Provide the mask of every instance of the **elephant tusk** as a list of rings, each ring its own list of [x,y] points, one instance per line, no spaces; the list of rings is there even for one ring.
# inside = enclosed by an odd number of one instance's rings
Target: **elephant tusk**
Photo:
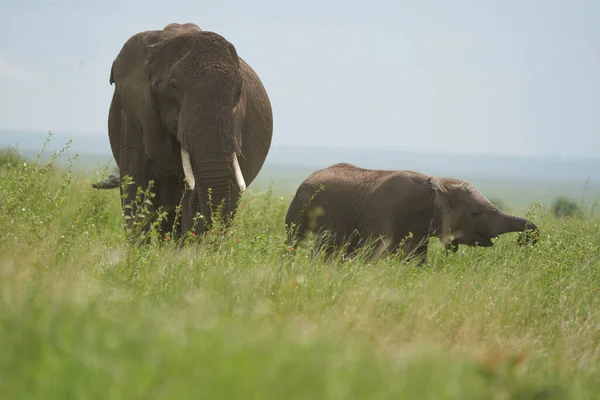
[[[195,181],[191,165],[191,162],[189,153],[182,147],[181,150],[182,166],[184,171],[185,177],[191,189],[194,190],[195,186]]]
[[[237,183],[239,187],[241,192],[245,191],[246,187],[245,181],[242,173],[236,153],[232,153],[233,165],[235,175]]]

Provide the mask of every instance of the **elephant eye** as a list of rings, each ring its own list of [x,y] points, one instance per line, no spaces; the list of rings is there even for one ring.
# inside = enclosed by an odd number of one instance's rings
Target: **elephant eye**
[[[168,82],[169,87],[174,88],[172,89],[177,89],[177,83],[175,79],[170,79]]]
[[[473,211],[472,210],[471,215],[475,217],[478,217],[482,214],[478,211]]]

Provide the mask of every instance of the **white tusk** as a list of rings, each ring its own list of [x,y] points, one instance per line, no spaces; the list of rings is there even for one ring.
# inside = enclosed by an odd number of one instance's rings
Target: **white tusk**
[[[195,186],[195,181],[191,165],[191,162],[189,153],[182,147],[181,148],[181,152],[182,164],[186,180],[187,180],[189,185],[192,190],[194,190]]]
[[[239,187],[242,192],[246,190],[246,185],[244,179],[239,163],[236,153],[234,153],[236,152],[232,153],[233,161],[233,166],[236,179],[237,183]]]

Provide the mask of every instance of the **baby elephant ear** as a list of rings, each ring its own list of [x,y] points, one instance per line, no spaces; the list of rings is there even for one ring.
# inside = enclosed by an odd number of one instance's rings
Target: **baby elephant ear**
[[[441,189],[439,179],[435,176],[428,176],[426,179],[427,185],[431,187],[434,191],[441,191]]]
[[[427,181],[428,185],[430,185],[434,190],[438,190],[437,185],[435,185],[433,176],[429,176],[428,178],[427,176]]]

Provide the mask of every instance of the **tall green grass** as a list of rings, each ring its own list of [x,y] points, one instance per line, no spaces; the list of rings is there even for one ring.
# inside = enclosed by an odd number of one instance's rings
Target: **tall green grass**
[[[95,178],[45,164],[12,158],[0,168],[0,399],[175,399],[198,398],[347,399],[362,398],[445,399],[600,399],[600,228],[588,209],[581,218],[553,219],[546,206],[532,206],[529,215],[541,228],[541,241],[534,247],[517,247],[515,233],[502,236],[492,248],[463,248],[447,256],[437,241],[431,247],[427,264],[423,269],[391,259],[372,264],[358,258],[344,262],[329,262],[306,247],[291,249],[285,245],[284,217],[290,197],[247,191],[231,230],[224,236],[180,249],[170,242],[139,247],[126,245],[118,190],[104,191],[89,188]]]

